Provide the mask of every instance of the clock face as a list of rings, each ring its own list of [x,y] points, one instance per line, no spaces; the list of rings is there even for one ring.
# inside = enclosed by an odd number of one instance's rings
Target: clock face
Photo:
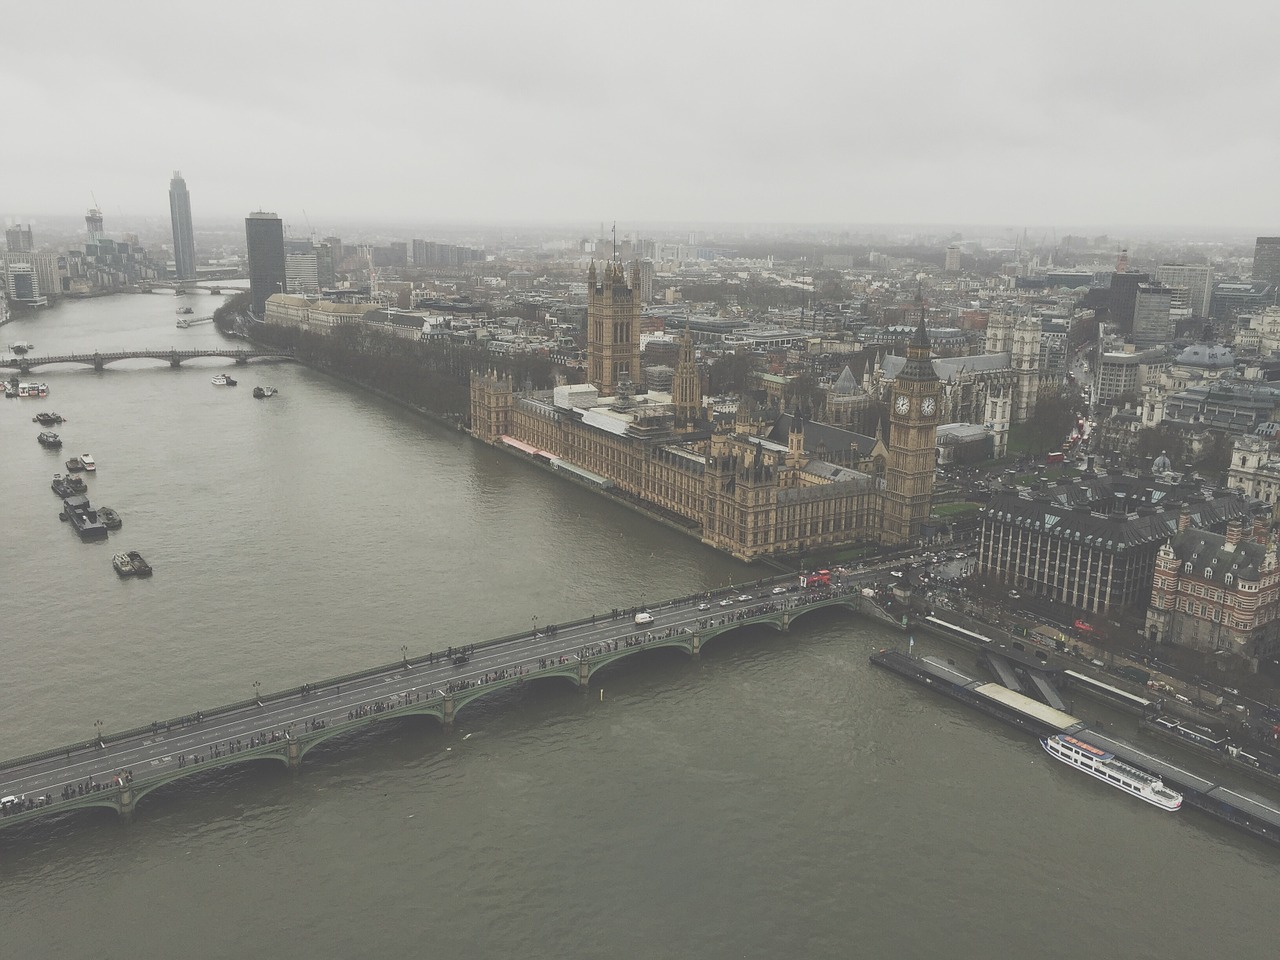
[[[922,412],[924,416],[931,416],[934,412],[936,404],[934,398],[930,397],[926,397],[922,403]]]
[[[908,412],[910,401],[905,395],[901,395],[897,398],[896,405],[896,410],[900,415],[904,415]]]

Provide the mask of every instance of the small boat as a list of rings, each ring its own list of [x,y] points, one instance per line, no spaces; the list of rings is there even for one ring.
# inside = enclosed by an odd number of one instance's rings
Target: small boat
[[[264,387],[259,386],[254,388],[253,395],[255,398],[262,399],[271,397],[277,395],[278,392],[276,388],[269,386],[264,388]]]
[[[62,446],[62,441],[57,433],[46,431],[39,433],[37,438],[39,443],[46,448],[58,448]]]
[[[153,571],[152,567],[144,560],[139,552],[135,551],[129,551],[127,555],[133,565],[135,575],[141,577],[146,577],[151,575]]]
[[[63,423],[63,418],[59,415],[55,413],[41,412],[34,417],[33,421],[45,426],[57,425]]]
[[[220,374],[213,377],[211,383],[216,386],[236,386],[238,381],[231,377],[225,374]]]
[[[109,507],[100,507],[98,510],[98,516],[108,530],[119,530],[122,526],[122,520],[119,514],[113,509]]]
[[[180,315],[189,315],[194,312],[192,307],[188,306],[185,306],[177,308],[176,313]]]
[[[46,397],[48,394],[48,387],[46,383],[38,382],[20,382],[17,386],[17,396],[21,398],[27,398]]]
[[[9,345],[11,350],[18,355],[24,355],[34,348],[33,343],[20,341]]]
[[[55,474],[51,484],[51,488],[55,494],[64,499],[87,492],[87,485],[81,477],[70,475]]]
[[[79,458],[85,471],[92,472],[96,471],[96,463],[93,457],[87,453],[82,453]]]
[[[83,463],[79,457],[72,457],[66,461],[65,466],[67,470],[74,472],[83,471],[85,468]]]
[[[118,575],[125,577],[134,575],[136,572],[133,562],[126,554],[116,554],[112,559],[113,566]]]

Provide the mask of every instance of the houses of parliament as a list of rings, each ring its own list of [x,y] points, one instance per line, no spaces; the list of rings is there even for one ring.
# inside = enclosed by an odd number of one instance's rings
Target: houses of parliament
[[[482,441],[514,448],[602,489],[613,488],[627,498],[700,536],[703,542],[747,561],[853,544],[903,544],[918,538],[932,506],[940,384],[930,361],[930,345],[923,321],[911,341],[890,396],[888,435],[865,436],[837,426],[808,421],[801,412],[766,415],[744,398],[732,420],[715,419],[704,406],[692,339],[686,330],[670,393],[636,391],[641,379],[639,267],[610,261],[588,273],[587,384],[559,386],[550,391],[516,391],[509,379],[473,373],[470,392],[471,432]]]

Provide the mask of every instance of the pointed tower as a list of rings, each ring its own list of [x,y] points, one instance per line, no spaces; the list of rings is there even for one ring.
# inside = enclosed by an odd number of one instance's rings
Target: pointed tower
[[[797,410],[791,417],[790,429],[788,439],[787,465],[794,468],[799,468],[804,462],[805,447],[803,414]]]
[[[884,544],[908,543],[920,536],[920,528],[930,513],[936,458],[936,432],[939,413],[938,400],[941,386],[932,366],[928,334],[922,318],[907,348],[907,360],[895,379],[889,412],[890,430],[883,502],[881,539]]]
[[[672,399],[677,423],[692,424],[697,418],[701,409],[701,384],[696,362],[694,345],[690,330],[687,326],[680,343],[680,350],[672,386]]]
[[[588,273],[588,312],[587,331],[588,379],[603,396],[613,395],[618,383],[625,380],[637,385],[642,382],[640,359],[640,287],[638,266],[633,267],[630,283],[624,266],[615,260],[605,264],[598,279],[594,261]]]

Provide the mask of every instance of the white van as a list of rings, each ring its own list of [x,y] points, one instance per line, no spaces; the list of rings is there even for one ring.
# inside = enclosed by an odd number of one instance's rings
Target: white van
[[[634,624],[639,625],[650,624],[654,622],[654,618],[649,612],[640,612],[634,615]]]

